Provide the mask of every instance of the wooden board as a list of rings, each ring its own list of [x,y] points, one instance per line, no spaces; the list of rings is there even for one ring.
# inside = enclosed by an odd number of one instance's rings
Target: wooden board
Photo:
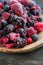
[[[28,52],[36,49],[42,46],[43,44],[43,33],[42,31],[39,35],[39,40],[38,41],[33,43],[29,45],[27,45],[23,48],[17,48],[19,49],[12,48],[14,49],[8,49],[4,47],[0,47],[0,51],[3,52],[15,53]]]

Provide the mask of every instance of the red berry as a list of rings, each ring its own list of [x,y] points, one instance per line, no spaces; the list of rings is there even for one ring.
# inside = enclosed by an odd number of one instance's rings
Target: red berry
[[[14,47],[14,44],[12,43],[10,44],[6,44],[6,48],[10,48],[9,49]]]
[[[34,24],[34,28],[39,32],[43,31],[43,23],[39,22],[38,22]]]
[[[2,18],[6,20],[10,17],[10,13],[6,12],[5,11],[2,15]]]
[[[19,16],[22,16],[23,15],[23,11],[22,6],[20,3],[15,3],[11,5],[11,9]]]
[[[36,33],[35,29],[33,27],[29,27],[31,28],[28,28],[28,36],[32,37],[31,36]]]
[[[0,4],[0,8],[2,8],[3,4],[1,2]]]
[[[13,27],[16,29],[18,29],[18,26],[16,25]]]
[[[3,42],[6,43],[10,40],[7,38],[3,38]]]
[[[30,44],[33,42],[32,38],[27,38],[27,43]]]
[[[9,34],[10,40],[14,41],[15,40],[19,37],[20,37],[20,36],[19,32],[18,34],[12,32],[12,33]]]

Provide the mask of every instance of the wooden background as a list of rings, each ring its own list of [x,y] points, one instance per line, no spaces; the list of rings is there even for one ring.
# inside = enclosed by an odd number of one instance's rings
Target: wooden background
[[[15,54],[5,53],[0,52],[0,65],[43,65],[43,45],[42,47],[38,49],[31,52],[19,54]],[[43,0],[35,0],[41,7],[43,10]],[[43,11],[42,12],[43,14]]]

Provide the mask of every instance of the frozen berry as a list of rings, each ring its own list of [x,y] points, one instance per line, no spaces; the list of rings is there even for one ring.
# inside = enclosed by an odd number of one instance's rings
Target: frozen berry
[[[3,37],[3,42],[6,43],[10,40],[9,39],[5,37],[4,39]]]
[[[13,10],[18,16],[22,16],[23,15],[23,11],[22,6],[20,3],[16,3],[11,5],[11,10]]]
[[[26,32],[23,28],[19,28],[19,29],[15,31],[19,33],[21,37],[26,37]]]
[[[13,41],[19,37],[20,37],[20,34],[17,34],[12,32],[12,33],[9,34],[10,41],[11,39]]]
[[[33,27],[34,25],[34,20],[29,20],[26,25],[28,27]]]
[[[1,9],[3,5],[0,1],[0,7]]]
[[[27,38],[27,44],[31,44],[33,42],[32,38]]]
[[[10,13],[6,12],[5,11],[2,15],[2,18],[6,20],[10,17]]]
[[[33,41],[37,41],[39,37],[37,34],[33,34],[35,35],[32,35],[32,39]]]
[[[6,44],[6,48],[8,48],[9,49],[14,47],[14,44],[12,43],[10,44]]]
[[[17,38],[14,42],[15,47],[19,48],[23,47],[27,44],[26,40],[21,38]]]
[[[34,34],[36,33],[33,27],[29,27],[28,30],[28,36],[30,36],[30,37]]]
[[[39,22],[38,22],[34,24],[34,28],[39,32],[43,31],[43,23]]]

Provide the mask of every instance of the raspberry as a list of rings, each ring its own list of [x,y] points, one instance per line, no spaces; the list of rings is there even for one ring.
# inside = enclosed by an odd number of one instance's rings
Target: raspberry
[[[28,5],[30,2],[31,1],[25,0],[17,0],[24,5]]]
[[[30,44],[33,42],[32,38],[27,38],[27,43]]]
[[[2,18],[6,20],[10,17],[10,13],[6,12],[5,11],[2,15]]]
[[[34,24],[34,28],[39,32],[43,31],[43,23],[39,22],[38,22]]]
[[[36,6],[32,6],[34,7],[31,7],[31,11],[36,9]]]
[[[3,5],[0,1],[0,7],[1,9]]]
[[[3,38],[3,42],[6,43],[10,40],[7,38]]]
[[[11,5],[11,9],[19,16],[22,16],[23,15],[23,11],[22,6],[20,3],[15,3]]]
[[[16,38],[20,37],[20,34],[17,34],[12,32],[12,33],[9,34],[10,40],[14,41]]]
[[[30,37],[34,34],[36,33],[33,27],[29,27],[31,28],[28,28],[28,36],[30,36]]]
[[[9,49],[14,47],[14,44],[12,43],[10,44],[6,44],[6,48],[10,48]]]

